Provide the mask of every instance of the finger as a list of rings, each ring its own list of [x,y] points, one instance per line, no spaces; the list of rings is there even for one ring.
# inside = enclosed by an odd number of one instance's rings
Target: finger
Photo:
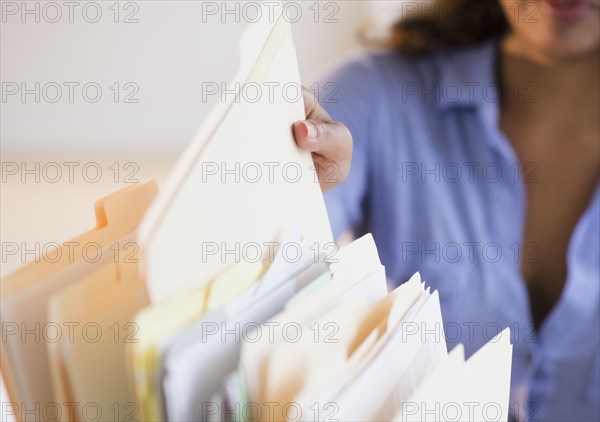
[[[299,147],[304,150],[319,154],[330,160],[345,159],[351,155],[352,151],[352,137],[346,126],[338,122],[324,123],[326,122],[311,120],[296,122],[293,127],[296,140]]]
[[[308,121],[298,121],[293,126],[294,137],[299,148],[312,152],[317,148],[316,139],[318,136],[318,130],[316,126],[312,123]]]

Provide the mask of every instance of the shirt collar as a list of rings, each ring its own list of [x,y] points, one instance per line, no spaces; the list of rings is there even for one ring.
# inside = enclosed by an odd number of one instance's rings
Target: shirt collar
[[[496,118],[498,114],[500,98],[500,92],[496,72],[498,45],[496,38],[471,48],[443,51],[438,57],[438,70],[440,84],[439,107],[445,110],[460,108],[476,108],[484,113]]]
[[[500,87],[497,76],[497,70],[499,43],[497,39],[492,39],[480,45],[472,48],[448,51],[441,53],[438,59],[438,63],[440,98],[439,106],[441,110],[474,109],[487,129],[487,135],[485,139],[492,150],[497,151],[510,162],[517,162],[517,157],[509,142],[499,128],[500,108]],[[461,95],[455,95],[458,89]]]

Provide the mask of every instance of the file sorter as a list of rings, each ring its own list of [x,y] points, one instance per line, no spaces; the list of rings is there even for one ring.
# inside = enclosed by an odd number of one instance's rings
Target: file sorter
[[[3,335],[2,374],[8,385],[14,414],[19,417],[19,404],[54,403],[66,413],[65,403],[95,404],[102,413],[114,417],[115,405],[121,418],[179,421],[248,420],[440,420],[448,406],[457,403],[461,420],[475,420],[493,406],[502,421],[507,419],[511,350],[507,329],[467,361],[460,345],[448,354],[445,344],[438,292],[431,292],[417,274],[392,292],[387,291],[385,273],[372,235],[365,236],[338,250],[332,242],[331,230],[310,155],[295,148],[291,125],[304,117],[302,103],[277,96],[250,101],[241,91],[250,84],[300,85],[290,26],[280,2],[268,2],[258,22],[251,24],[241,43],[241,67],[232,87],[237,95],[216,108],[181,158],[159,195],[153,183],[129,188],[105,199],[97,209],[98,228],[78,239],[98,242],[104,248],[133,239],[140,248],[140,263],[102,261],[90,266],[79,257],[72,262],[30,265],[2,280],[2,309]],[[109,332],[114,323],[130,329],[127,342],[92,342],[82,339],[30,345],[17,340],[4,323],[63,323],[71,320],[95,324]],[[288,164],[299,171],[295,179],[230,179],[230,170],[249,164],[274,168]],[[85,420],[87,416],[78,409],[69,412],[64,420]],[[237,245],[252,246],[255,254],[230,253]],[[469,400],[481,403],[478,409],[469,408]]]

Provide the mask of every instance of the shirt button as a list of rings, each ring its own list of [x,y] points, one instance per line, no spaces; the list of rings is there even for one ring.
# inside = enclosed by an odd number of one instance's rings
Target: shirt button
[[[533,362],[533,356],[531,351],[530,350],[526,350],[524,353],[524,359],[525,363],[527,366],[531,366]]]

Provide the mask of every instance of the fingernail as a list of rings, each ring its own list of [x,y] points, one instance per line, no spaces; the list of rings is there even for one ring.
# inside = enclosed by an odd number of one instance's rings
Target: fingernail
[[[316,139],[318,136],[318,130],[316,126],[312,123],[308,121],[305,121],[304,124],[307,130],[307,138],[310,139]]]

